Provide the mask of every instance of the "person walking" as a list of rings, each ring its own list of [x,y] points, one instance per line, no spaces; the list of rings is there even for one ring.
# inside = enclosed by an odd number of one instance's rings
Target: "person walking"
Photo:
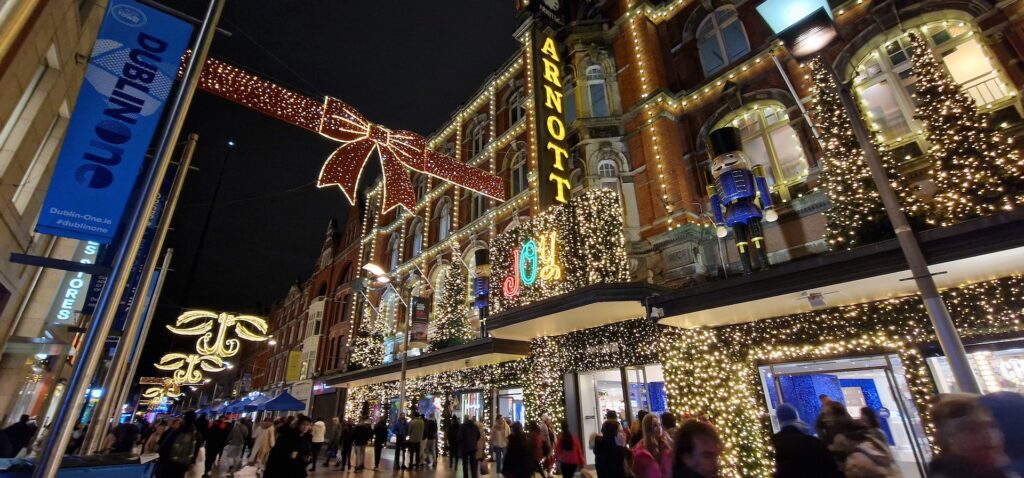
[[[453,414],[449,417],[445,431],[445,435],[449,457],[449,466],[453,471],[457,468],[460,457],[458,442],[458,435],[460,427],[459,418]]]
[[[160,442],[167,431],[169,425],[164,420],[155,425],[154,429],[145,440],[143,448],[143,453],[148,454],[157,453],[158,451]]]
[[[243,423],[249,432],[246,438],[243,448],[243,457],[247,456],[251,458],[255,441],[254,433],[255,431],[255,422],[249,417],[244,417],[239,420],[239,422]],[[245,455],[246,451],[248,451],[248,455]]]
[[[404,455],[406,447],[406,441],[408,436],[409,426],[404,412],[401,412],[392,427],[391,431],[396,437],[394,469],[408,469]]]
[[[307,476],[307,467],[312,459],[312,444],[310,430],[312,425],[308,417],[300,417],[296,422],[296,427],[283,427],[275,445],[270,454],[264,474],[268,478],[274,477],[291,478],[303,478]]]
[[[462,425],[459,428],[457,438],[459,449],[463,463],[463,478],[467,478],[471,477],[476,478],[480,475],[477,460],[477,452],[478,442],[481,437],[479,429],[469,415],[465,415]]]
[[[544,437],[545,433],[538,422],[534,421],[530,421],[527,426],[528,445],[530,446],[530,454],[536,457],[537,461],[531,464],[535,472],[547,477],[543,468],[542,463],[544,459],[549,451],[546,441]]]
[[[4,458],[12,458],[28,446],[34,432],[29,424],[31,417],[26,414],[22,414],[18,422],[7,427],[3,431],[10,443],[10,451],[9,455]]]
[[[562,430],[555,442],[554,449],[555,459],[560,465],[561,476],[564,478],[573,478],[577,470],[583,468],[586,462],[582,447],[578,438],[569,431],[569,424],[564,419],[561,423]]]
[[[508,437],[505,459],[499,473],[506,478],[532,478],[533,474],[538,470],[539,456],[535,454],[535,447],[530,438],[524,431],[521,423],[515,421],[511,427],[511,431]]]
[[[626,440],[619,421],[612,416],[602,424],[601,434],[594,439],[593,451],[595,458],[595,470],[598,478],[626,478],[627,460],[628,451],[625,447]]]
[[[424,465],[430,467],[437,468],[437,450],[438,424],[434,417],[434,413],[430,413],[425,421],[424,432],[424,437],[422,445],[422,450]]]
[[[478,429],[478,435],[476,451],[476,456],[479,472],[482,475],[489,475],[490,471],[487,463],[485,454],[488,447],[488,436],[482,422],[474,416],[471,419]]]
[[[672,478],[719,478],[719,458],[723,449],[722,442],[715,428],[710,424],[700,421],[691,419],[686,421],[680,426],[674,441],[675,445],[672,461]]]
[[[241,468],[242,462],[242,454],[249,432],[244,423],[236,420],[231,426],[229,430],[223,454],[223,460],[222,464],[227,468],[229,475],[233,475],[236,470]]]
[[[272,421],[268,420],[264,420],[256,429],[254,433],[254,437],[251,463],[255,465],[260,472],[266,466],[269,455],[276,443],[276,437],[277,431]]]
[[[511,431],[508,425],[502,416],[498,414],[490,430],[489,443],[495,462],[496,473],[501,474],[505,456],[508,445],[508,441]]]
[[[935,442],[941,450],[928,466],[928,478],[1007,478],[1011,475],[1002,468],[1009,463],[1003,443],[1003,436],[995,422],[990,411],[981,404],[977,397],[965,394],[942,394],[930,413],[935,430]]]
[[[632,454],[633,458],[632,471],[637,478],[672,478],[672,450],[662,430],[660,420],[656,414],[649,413],[644,416],[641,426],[641,439],[633,449]]]
[[[346,419],[344,423],[341,435],[341,453],[342,455],[340,461],[337,461],[336,467],[342,468],[347,470],[352,468],[352,453],[354,442],[355,423],[350,419]]]
[[[843,474],[839,470],[829,450],[821,440],[809,434],[811,429],[808,424],[800,420],[796,408],[788,403],[782,403],[776,410],[776,415],[779,421],[780,431],[772,436],[772,442],[775,453],[776,470],[773,478],[801,478],[805,477],[842,478]]]
[[[341,423],[339,417],[336,416],[332,418],[330,426],[326,432],[325,437],[325,445],[327,449],[323,466],[328,467],[332,458],[337,461],[338,448],[340,443],[341,433]]]
[[[158,450],[159,457],[157,462],[155,478],[184,478],[189,468],[195,461],[199,450],[200,434],[195,425],[196,417],[194,411],[187,411],[178,427],[173,427],[166,433],[166,437],[161,441]]]
[[[311,428],[311,437],[313,458],[311,471],[315,471],[320,452],[323,448],[326,436],[326,425],[321,417],[317,417]]]
[[[421,446],[425,429],[425,423],[418,411],[414,411],[412,420],[409,425],[409,432],[406,443],[406,447],[409,455],[408,460],[409,469],[419,469],[421,465]]]
[[[380,416],[373,428],[374,464],[374,469],[375,471],[379,469],[384,447],[385,447],[388,441],[388,429],[386,420],[384,416]]]
[[[355,472],[362,472],[365,468],[366,446],[373,437],[373,431],[370,425],[368,417],[364,416],[360,420],[353,433],[353,441],[355,457]]]
[[[223,419],[219,418],[210,424],[205,436],[205,469],[203,477],[207,478],[211,475],[218,458],[222,453],[227,441],[228,435],[228,425]]]

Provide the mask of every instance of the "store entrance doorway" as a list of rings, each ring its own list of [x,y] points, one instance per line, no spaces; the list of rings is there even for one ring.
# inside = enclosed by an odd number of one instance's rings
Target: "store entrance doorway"
[[[827,395],[831,400],[843,403],[852,417],[860,418],[862,406],[871,408],[879,418],[891,450],[904,477],[923,477],[930,457],[930,451],[918,411],[912,399],[903,366],[897,354],[853,357],[830,360],[764,365],[758,368],[775,432],[780,431],[775,410],[780,403],[789,403],[796,408],[801,419],[813,427],[821,409],[819,395]]]

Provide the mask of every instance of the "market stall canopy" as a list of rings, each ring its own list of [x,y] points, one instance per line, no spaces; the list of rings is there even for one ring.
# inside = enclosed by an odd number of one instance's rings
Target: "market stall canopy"
[[[249,397],[244,397],[240,399],[231,403],[224,407],[224,413],[239,413],[245,411],[244,407],[253,401],[253,398]]]
[[[261,405],[258,409],[265,411],[302,411],[306,409],[305,402],[297,399],[287,392],[282,392],[281,394]]]
[[[261,395],[247,403],[243,405],[243,411],[248,412],[252,412],[256,411],[261,410],[260,406],[271,400],[271,397],[265,395]]]

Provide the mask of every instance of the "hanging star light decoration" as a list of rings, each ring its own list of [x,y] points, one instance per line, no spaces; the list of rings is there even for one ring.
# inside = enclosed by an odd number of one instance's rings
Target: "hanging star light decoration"
[[[338,99],[327,97],[321,102],[276,84],[244,70],[210,58],[204,65],[199,82],[200,89],[339,142],[341,146],[325,162],[319,176],[318,187],[339,186],[350,203],[354,204],[360,176],[371,155],[376,152],[381,162],[384,178],[384,204],[385,212],[399,205],[412,213],[415,209],[415,196],[407,169],[427,174],[500,201],[506,200],[505,183],[500,177],[460,162],[453,158],[430,149],[424,137],[413,132],[389,129],[371,122],[354,108]],[[187,54],[178,73],[180,78],[189,55]]]
[[[166,327],[175,334],[192,336],[201,335],[196,344],[196,351],[201,355],[209,355],[225,358],[235,356],[239,352],[241,345],[239,338],[250,341],[265,341],[270,338],[266,335],[269,326],[264,318],[248,315],[235,315],[227,313],[218,313],[202,310],[186,311],[176,319],[175,325]],[[238,338],[229,338],[229,334],[232,329]],[[212,330],[217,326],[216,333]]]

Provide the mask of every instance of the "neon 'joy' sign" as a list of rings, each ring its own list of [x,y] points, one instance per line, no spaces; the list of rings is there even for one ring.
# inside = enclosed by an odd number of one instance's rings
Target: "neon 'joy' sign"
[[[562,276],[562,271],[556,260],[557,240],[557,233],[553,231],[541,235],[537,240],[530,238],[512,253],[512,273],[507,276],[502,284],[502,292],[507,299],[515,297],[525,288],[531,288],[536,284],[538,279],[544,282],[548,282],[560,280]]]

